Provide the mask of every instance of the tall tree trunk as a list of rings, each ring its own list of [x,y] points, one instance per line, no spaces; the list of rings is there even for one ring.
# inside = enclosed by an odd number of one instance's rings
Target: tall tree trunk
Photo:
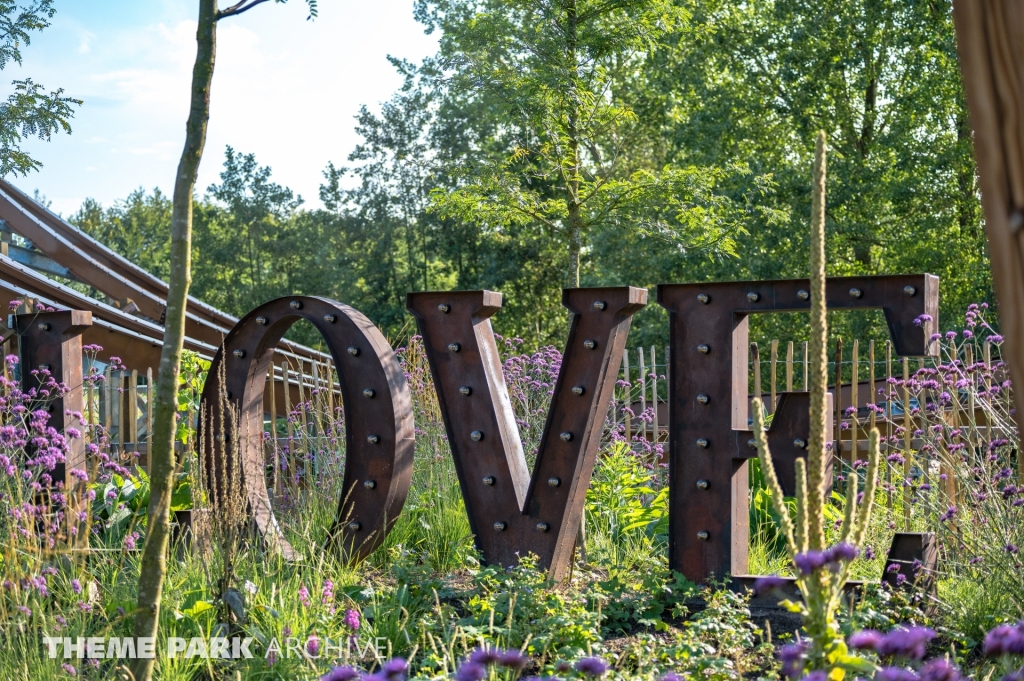
[[[1024,119],[1021,115],[1020,103],[1024,92],[1021,76],[1024,71],[1024,47],[1020,40],[1024,2],[969,1],[957,0],[953,7],[959,60],[974,139],[973,149],[978,169],[978,176],[1001,332],[1005,339],[1001,358],[1008,363],[1012,381],[1017,388],[1013,393],[1017,414],[1024,410],[1024,334],[1024,233],[1020,230],[1024,220]],[[1024,482],[1023,466],[1018,472]]]
[[[210,91],[215,62],[217,7],[217,0],[199,0],[196,58],[193,71],[190,111],[186,127],[186,140],[177,171],[173,195],[170,276],[153,424],[153,450],[150,454],[151,494],[148,509],[147,539],[141,562],[134,633],[136,637],[156,637],[160,614],[160,603],[166,568],[166,558],[169,536],[169,511],[175,476],[174,440],[176,428],[177,393],[184,336],[187,297],[191,279],[191,243],[193,191],[206,139],[210,102]],[[147,681],[152,677],[153,659],[138,658],[131,669],[137,681]]]

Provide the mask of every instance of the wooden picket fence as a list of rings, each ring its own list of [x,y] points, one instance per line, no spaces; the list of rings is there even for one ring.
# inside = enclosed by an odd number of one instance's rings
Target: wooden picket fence
[[[899,388],[895,399],[888,399],[884,389],[890,377],[903,381],[933,360],[921,358],[894,357],[892,343],[854,340],[845,347],[842,339],[836,339],[834,356],[828,363],[830,390],[833,396],[833,451],[835,455],[836,489],[843,490],[842,475],[848,475],[855,460],[867,458],[868,434],[872,428],[879,428],[883,451],[898,449],[912,454],[903,460],[902,478],[918,485],[938,484],[950,499],[958,498],[953,476],[947,474],[947,462],[920,455],[924,442],[913,434],[916,428],[924,429],[925,417],[911,414],[916,406],[926,404],[928,397],[924,391],[913,395],[907,387]],[[658,361],[657,348],[653,346],[626,349],[622,359],[621,379],[612,408],[627,440],[640,438],[663,444],[663,463],[668,461],[668,423],[669,347],[663,350],[662,361]],[[769,352],[764,356],[758,343],[750,343],[748,397],[761,396],[768,417],[774,413],[779,392],[808,389],[808,343],[774,339],[766,343]],[[975,407],[955,400],[955,406],[944,408],[943,418],[954,427],[970,423],[979,433],[986,430],[985,415],[975,412]],[[903,482],[893,485],[893,467],[885,465],[886,504],[893,508],[895,491]],[[992,368],[992,344],[984,341],[980,360]],[[897,433],[902,430],[900,445],[890,447],[884,441]],[[964,347],[966,365],[974,364],[973,347],[968,345]],[[639,421],[636,416],[646,411],[653,406],[653,420]],[[909,514],[910,504],[903,503],[904,513]],[[879,413],[867,406],[872,404],[883,410]]]
[[[265,421],[265,428],[272,431],[280,416],[284,427],[274,434],[278,443],[300,454],[316,449],[329,429],[329,416],[341,406],[336,394],[338,382],[332,364],[306,361],[291,365],[284,359],[279,366],[275,366],[272,379],[268,376],[264,399],[269,420]],[[132,460],[145,470],[148,466],[148,455],[152,447],[153,406],[155,398],[154,369],[148,368],[144,371],[114,371],[106,365],[101,372],[103,378],[99,381],[86,381],[84,388],[84,418],[106,437],[111,453],[116,453],[124,460]],[[91,359],[85,357],[85,375],[89,376]],[[194,419],[197,425],[198,413],[190,413],[181,417]],[[307,408],[297,408],[304,403]]]

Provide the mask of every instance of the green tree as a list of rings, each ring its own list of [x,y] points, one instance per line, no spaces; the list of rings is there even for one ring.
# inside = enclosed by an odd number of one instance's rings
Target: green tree
[[[169,274],[169,266],[171,206],[170,199],[157,188],[150,194],[140,188],[130,193],[125,200],[116,202],[112,207],[105,209],[93,199],[86,199],[76,213],[68,219],[71,223],[92,237],[154,275],[165,280]]]
[[[714,190],[729,175],[746,172],[742,167],[631,167],[630,147],[638,141],[637,117],[625,83],[634,78],[665,39],[685,29],[689,14],[671,0],[418,0],[416,14],[429,30],[442,29],[441,46],[437,59],[428,61],[424,68],[454,100],[471,106],[483,103],[495,124],[494,136],[484,139],[450,168],[458,189],[438,188],[432,192],[432,209],[442,216],[464,222],[479,222],[492,231],[535,225],[567,247],[566,285],[579,286],[581,255],[588,249],[594,228],[610,225],[698,248],[732,251],[734,235],[741,230],[743,210],[730,198]]]
[[[271,181],[272,170],[268,167],[259,166],[254,154],[240,155],[229,146],[226,150],[220,184],[213,184],[208,189],[208,196],[218,202],[222,208],[211,221],[208,217],[207,228],[199,238],[200,256],[222,264],[228,264],[228,271],[222,274],[217,303],[237,314],[242,314],[271,298],[292,293],[287,284],[287,270],[281,267],[289,249],[288,239],[294,213],[303,201],[290,190]]]
[[[942,277],[942,317],[950,320],[972,302],[992,299],[970,136],[959,73],[949,0],[878,1],[874,0],[777,0],[765,3],[734,3],[723,0],[686,0],[691,13],[691,32],[657,53],[651,67],[635,85],[648,93],[638,114],[663,131],[667,163],[703,164],[749,163],[755,174],[770,174],[778,185],[771,204],[796,216],[808,215],[811,200],[804,177],[815,132],[824,128],[832,142],[829,207],[827,216],[829,276],[929,271]],[[741,258],[731,261],[704,261],[690,254],[675,254],[664,267],[687,270],[689,279],[803,277],[807,270],[807,236],[786,222],[763,222],[736,239]],[[637,270],[607,243],[599,250],[609,261],[631,273]]]
[[[43,166],[20,147],[24,139],[34,136],[47,141],[60,131],[71,133],[70,121],[74,113],[74,106],[81,105],[81,101],[64,95],[63,89],[47,92],[42,85],[28,78],[12,81],[12,92],[0,104],[0,178],[12,173],[24,175],[31,171],[39,169]],[[55,13],[52,0],[35,0],[22,4],[16,0],[0,0],[0,71],[12,62],[22,66],[21,47],[30,45],[32,32],[42,31],[50,25],[49,21]]]

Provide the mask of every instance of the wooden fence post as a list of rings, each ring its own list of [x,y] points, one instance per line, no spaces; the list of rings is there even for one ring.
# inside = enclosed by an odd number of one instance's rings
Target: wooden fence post
[[[973,149],[978,168],[979,186],[985,217],[984,225],[989,244],[988,250],[1006,354],[1002,356],[1007,363],[1015,386],[1014,397],[1017,413],[1024,413],[1024,259],[1020,232],[1024,222],[1024,116],[1020,107],[1024,94],[1024,46],[1021,42],[1024,3],[1019,0],[957,0],[953,5],[953,16],[957,37],[956,41],[973,138]]]

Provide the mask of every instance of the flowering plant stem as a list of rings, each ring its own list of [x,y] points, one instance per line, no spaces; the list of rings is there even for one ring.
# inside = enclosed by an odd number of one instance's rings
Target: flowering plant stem
[[[823,503],[827,457],[832,454],[826,444],[826,398],[827,384],[825,344],[828,335],[825,301],[825,134],[820,132],[817,139],[813,174],[811,259],[810,428],[807,462],[799,458],[795,463],[796,483],[796,519],[791,515],[775,471],[765,432],[763,407],[759,398],[753,400],[754,436],[762,469],[771,494],[772,502],[781,519],[782,530],[790,556],[798,570],[797,584],[803,599],[802,604],[782,603],[791,610],[802,614],[808,639],[803,655],[805,668],[810,671],[823,670],[833,679],[843,679],[847,672],[868,672],[874,669],[871,663],[850,653],[836,620],[836,615],[858,546],[863,542],[873,507],[879,461],[879,432],[873,428],[869,437],[869,455],[863,497],[858,496],[859,479],[855,472],[851,477],[840,544],[824,550]]]

